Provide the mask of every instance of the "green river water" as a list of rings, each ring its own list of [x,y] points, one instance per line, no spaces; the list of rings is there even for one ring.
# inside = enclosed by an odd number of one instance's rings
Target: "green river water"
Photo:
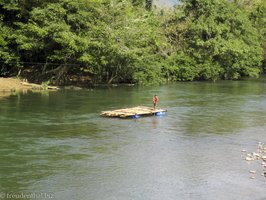
[[[255,80],[235,81],[181,83],[152,87],[130,87],[96,88],[88,90],[62,90],[55,92],[45,92],[41,93],[29,92],[0,98],[0,199],[45,199],[68,200],[193,200],[261,200],[266,199],[266,178],[261,175],[263,169],[260,162],[248,162],[244,160],[245,154],[241,152],[244,148],[248,152],[256,151],[258,142],[266,142],[266,79]],[[168,112],[166,116],[155,116],[136,119],[126,119],[104,118],[99,116],[101,111],[141,105],[152,106],[152,98],[155,93],[160,97],[159,107],[166,108]],[[256,170],[255,178],[251,180],[249,170]]]

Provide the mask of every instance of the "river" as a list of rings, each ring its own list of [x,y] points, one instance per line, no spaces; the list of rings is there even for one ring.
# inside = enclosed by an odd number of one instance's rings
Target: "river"
[[[263,169],[259,161],[249,162],[245,160],[245,153],[241,152],[244,148],[248,152],[256,151],[258,142],[266,142],[266,79],[259,80],[231,81],[181,83],[152,87],[127,87],[97,88],[86,90],[62,90],[55,92],[28,92],[0,98],[0,199],[45,199],[68,200],[193,200],[259,200],[266,199],[266,178],[261,175]],[[154,93],[160,97],[159,107],[166,108],[168,112],[166,116],[156,116],[133,119],[104,118],[99,116],[101,111],[141,105],[151,105]],[[249,170],[257,170],[252,180]]]

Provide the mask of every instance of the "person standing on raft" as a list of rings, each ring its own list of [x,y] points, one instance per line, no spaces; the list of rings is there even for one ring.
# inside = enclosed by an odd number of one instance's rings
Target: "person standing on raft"
[[[157,95],[154,95],[153,99],[154,111],[155,111],[157,103],[159,102],[159,99]]]

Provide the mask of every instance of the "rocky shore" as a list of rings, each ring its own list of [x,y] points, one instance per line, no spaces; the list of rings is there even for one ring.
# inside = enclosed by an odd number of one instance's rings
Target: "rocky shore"
[[[266,145],[260,142],[258,144],[257,151],[255,152],[247,153],[246,150],[242,150],[242,153],[245,153],[245,160],[249,162],[255,161],[259,161],[260,162],[263,169],[261,175],[265,177],[266,177]],[[256,170],[249,170],[250,175],[251,174],[250,178],[253,179],[255,178]]]

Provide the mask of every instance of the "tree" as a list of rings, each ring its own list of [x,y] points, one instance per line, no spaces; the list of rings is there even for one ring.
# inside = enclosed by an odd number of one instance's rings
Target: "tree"
[[[17,48],[23,61],[30,62],[40,62],[47,63],[42,70],[50,72],[56,75],[57,81],[61,80],[66,73],[72,70],[79,71],[81,65],[85,65],[87,69],[92,62],[91,56],[88,52],[89,48],[94,45],[93,36],[96,35],[98,27],[95,24],[98,16],[97,6],[98,2],[93,2],[86,0],[81,1],[75,0],[76,1],[63,0],[57,3],[47,3],[47,5],[43,7],[35,7],[30,13],[30,17],[27,23],[20,22],[16,24],[20,27],[13,36],[16,40]],[[49,63],[57,63],[58,66],[54,69],[55,65],[49,65]]]
[[[160,32],[160,23],[153,12],[148,12],[141,6],[137,7],[126,1],[112,1],[107,3],[104,12],[104,18],[105,20],[107,33],[103,39],[102,43],[104,47],[100,53],[101,58],[97,59],[103,62],[99,65],[101,69],[102,80],[109,83],[114,82],[127,82],[143,84],[158,82],[162,81],[161,67],[159,64],[162,57],[159,53],[162,45],[164,36]]]
[[[63,81],[69,73],[79,74],[89,72],[91,77],[97,82],[116,83],[124,82],[139,83],[144,84],[162,81],[161,65],[160,64],[162,58],[160,51],[163,41],[164,36],[161,32],[159,20],[154,12],[145,10],[144,6],[140,5],[133,5],[131,1],[109,0],[60,0],[60,1],[40,3],[39,6],[33,7],[28,10],[29,16],[27,22],[22,21],[16,22],[17,29],[12,36],[22,61],[28,63],[46,63],[38,71],[47,74],[54,74],[57,82]]]
[[[260,0],[256,0],[258,1],[252,2],[254,3],[249,10],[250,14],[250,18],[253,24],[258,31],[259,35],[259,38],[261,46],[263,49],[263,69],[265,73],[266,71],[266,1]]]
[[[13,27],[13,23],[16,19],[18,12],[19,9],[18,4],[15,0],[7,2],[3,0],[0,0],[0,67],[0,75],[7,75],[15,71],[14,67],[10,67],[13,66],[19,66],[18,62],[19,56],[13,51],[12,46],[12,41],[10,40],[10,36],[12,33],[14,29]]]
[[[253,27],[246,11],[225,0],[183,0],[182,5],[178,6],[175,15],[172,16],[168,22],[167,36],[168,36],[173,46],[177,45],[176,50],[176,57],[172,57],[173,61],[177,66],[176,72],[177,79],[188,80],[216,80],[217,78],[230,79],[237,79],[243,76],[259,76],[262,54],[257,30]],[[179,61],[179,55],[181,59]]]
[[[9,27],[4,25],[4,24],[2,21],[1,14],[0,16],[0,67],[0,75],[9,75],[14,73],[19,65],[19,56],[13,52],[10,46],[11,43],[10,36],[12,33],[12,28]],[[11,66],[16,66],[12,68]]]

